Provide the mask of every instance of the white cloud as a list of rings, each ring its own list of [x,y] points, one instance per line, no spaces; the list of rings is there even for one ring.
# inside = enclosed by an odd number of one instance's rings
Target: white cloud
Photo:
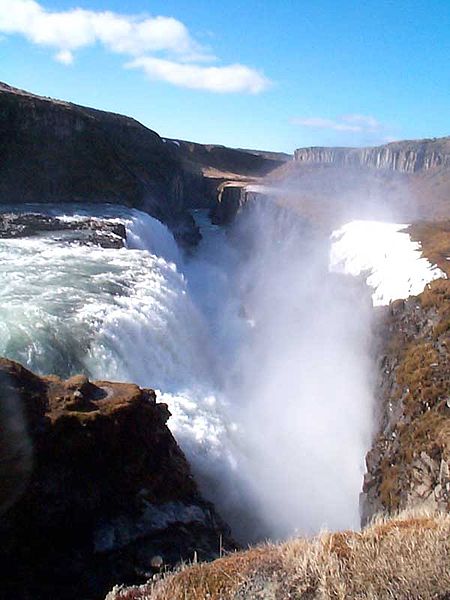
[[[63,64],[68,65],[72,64],[74,60],[74,57],[71,51],[66,50],[62,50],[55,54],[55,60]]]
[[[47,10],[35,0],[0,0],[0,32],[9,35],[22,35],[31,43],[55,49],[54,59],[68,66],[73,62],[77,50],[99,44],[109,51],[134,58],[128,66],[142,69],[153,78],[181,86],[218,92],[244,92],[257,93],[267,88],[268,80],[256,71],[243,65],[203,66],[203,63],[217,60],[211,51],[197,42],[183,23],[172,17],[158,16],[153,17],[124,15],[108,11],[101,12],[76,8],[59,12]]]
[[[167,60],[150,57],[140,57],[127,64],[127,68],[141,68],[150,78],[163,80],[172,84],[193,89],[201,89],[221,93],[245,91],[255,94],[261,92],[270,85],[269,80],[256,71],[243,65],[237,64],[222,67],[210,66],[201,66],[189,64],[182,64]]]
[[[379,132],[383,127],[381,123],[371,116],[356,114],[342,116],[335,120],[320,117],[304,118],[296,118],[292,119],[292,123],[304,127],[315,129],[325,129],[342,132],[369,133]]]

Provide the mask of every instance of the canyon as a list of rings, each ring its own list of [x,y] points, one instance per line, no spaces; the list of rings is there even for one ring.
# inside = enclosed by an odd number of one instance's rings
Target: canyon
[[[280,576],[284,562],[306,551],[300,536],[299,547],[271,546],[220,559],[222,553],[261,539],[317,534],[324,522],[334,530],[356,528],[384,515],[387,530],[404,528],[387,520],[401,510],[450,511],[449,375],[450,138],[395,142],[373,148],[300,148],[290,155],[167,139],[130,118],[42,97],[0,83],[0,248],[4,269],[0,373],[2,398],[21,396],[25,415],[12,411],[12,446],[0,439],[2,473],[9,483],[0,496],[3,563],[10,573],[8,595],[18,597],[101,598],[115,583],[140,584],[155,576],[155,587],[116,588],[110,598],[164,598],[167,589],[203,599],[204,581],[216,581],[216,598],[246,598],[245,593],[286,593]],[[332,549],[321,558],[322,564],[350,556],[359,569],[352,549],[378,533],[377,525],[360,533],[317,538],[312,547]],[[418,516],[404,526],[419,543],[430,529],[445,537],[449,521]],[[161,569],[219,557],[219,561],[159,580]],[[341,454],[339,470],[325,457]],[[406,280],[401,292],[391,291],[403,275]],[[404,242],[408,246],[398,261],[395,254]],[[329,253],[341,247],[334,265]],[[364,254],[370,244],[380,252]],[[313,587],[300,598],[313,598]],[[47,565],[59,565],[52,576]],[[254,579],[255,568],[266,575]],[[439,554],[435,564],[447,565]]]

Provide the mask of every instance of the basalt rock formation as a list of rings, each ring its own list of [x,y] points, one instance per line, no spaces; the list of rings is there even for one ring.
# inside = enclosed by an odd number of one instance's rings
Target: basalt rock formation
[[[0,358],[0,408],[15,419],[3,420],[0,438],[2,486],[5,481],[9,487],[0,494],[4,508],[22,491],[22,497],[0,516],[2,580],[0,596],[4,598],[39,599],[102,598],[115,583],[144,581],[163,565],[172,566],[183,559],[192,559],[195,551],[199,558],[213,558],[219,554],[220,538],[225,549],[231,545],[227,529],[210,504],[201,498],[185,458],[166,425],[170,414],[165,404],[156,403],[154,391],[131,384],[89,381],[84,375],[63,381],[55,376],[38,377],[17,363]],[[29,436],[20,425],[22,406]],[[33,468],[30,475],[30,447],[33,447]]]
[[[187,209],[194,208],[213,208],[216,204],[219,186],[226,181],[248,183],[255,182],[290,159],[289,155],[232,149],[220,146],[164,139],[132,118],[35,95],[0,83],[0,203],[108,202],[131,206],[145,211],[167,224],[181,243],[191,246],[199,241],[199,234]]]
[[[399,172],[412,173],[423,171],[439,167],[450,167],[450,137],[429,139],[393,142],[382,146],[362,148],[326,147],[315,147],[296,149],[294,156],[294,160],[300,163],[325,164],[332,164],[342,166],[351,166],[381,168]]]
[[[268,176],[276,186],[278,196],[304,216],[333,228],[346,221],[358,218],[377,218],[402,222],[447,219],[450,211],[450,137],[396,142],[376,147],[363,148],[321,147],[301,148],[296,150],[294,159],[275,170]]]
[[[290,155],[282,153],[276,153],[253,150],[234,149],[216,145],[207,145],[179,140],[167,140],[177,148],[182,162],[186,184],[186,204],[192,208],[206,208],[221,211],[220,205],[227,187],[244,189],[246,185],[258,183],[264,177],[291,159]],[[228,196],[227,190],[224,196]]]
[[[366,458],[367,469],[361,500],[361,516],[364,524],[377,513],[392,514],[399,510],[425,505],[432,509],[450,511],[450,398],[448,385],[450,369],[450,283],[446,280],[438,280],[429,284],[427,290],[417,297],[392,303],[380,320],[379,329],[381,351],[379,364],[380,370],[379,405],[379,429],[371,449]]]

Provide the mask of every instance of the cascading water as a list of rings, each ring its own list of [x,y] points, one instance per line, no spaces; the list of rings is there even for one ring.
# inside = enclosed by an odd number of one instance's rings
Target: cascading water
[[[112,206],[39,208],[65,219],[83,216],[121,221],[126,226],[128,247],[118,250],[64,243],[48,235],[32,238],[0,240],[0,355],[10,357],[41,373],[54,373],[63,376],[85,371],[91,378],[125,380],[158,389],[160,400],[167,402],[173,415],[168,423],[187,455],[205,495],[214,500],[241,540],[286,537],[297,531],[311,533],[323,527],[358,527],[358,494],[361,487],[364,454],[370,439],[371,403],[368,350],[369,308],[361,290],[328,273],[326,241],[308,232],[300,222],[271,203],[261,202],[242,214],[230,237],[221,229],[210,225],[203,213],[196,213],[204,238],[191,258],[182,257],[169,231],[161,223],[136,210]]]

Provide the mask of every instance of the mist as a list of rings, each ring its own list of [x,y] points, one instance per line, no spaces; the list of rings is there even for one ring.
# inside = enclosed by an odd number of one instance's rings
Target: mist
[[[219,455],[213,462],[193,460],[194,469],[204,493],[214,501],[240,541],[249,542],[268,538],[281,539],[297,534],[312,534],[324,527],[334,529],[359,527],[359,494],[362,488],[365,455],[371,441],[373,406],[372,366],[370,350],[372,305],[368,288],[353,277],[329,274],[329,237],[318,232],[294,213],[266,197],[259,197],[240,213],[229,233],[205,239],[188,270],[188,279],[195,282],[191,290],[210,319],[209,329],[214,335],[219,410],[226,425]]]

